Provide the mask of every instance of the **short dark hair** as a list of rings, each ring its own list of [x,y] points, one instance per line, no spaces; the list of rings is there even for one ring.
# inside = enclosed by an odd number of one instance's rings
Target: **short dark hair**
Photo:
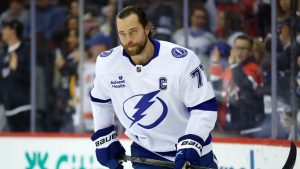
[[[246,34],[242,34],[242,35],[237,36],[234,41],[235,43],[238,39],[243,40],[245,40],[249,42],[250,46],[250,50],[251,49],[253,48],[253,44],[254,44],[253,38]]]
[[[118,18],[123,19],[127,17],[131,14],[136,14],[138,18],[140,24],[145,28],[147,25],[149,28],[149,33],[148,37],[151,38],[155,35],[155,32],[153,24],[149,21],[146,14],[140,7],[132,5],[125,7],[118,12],[116,19]]]
[[[23,25],[20,21],[16,20],[12,20],[10,21],[3,21],[2,23],[2,27],[8,27],[15,30],[16,34],[19,39],[21,39],[23,34]]]
[[[194,3],[192,7],[191,8],[190,12],[190,16],[193,15],[196,10],[200,10],[204,12],[205,13],[205,17],[208,18],[208,13],[204,5],[202,4],[204,3]]]

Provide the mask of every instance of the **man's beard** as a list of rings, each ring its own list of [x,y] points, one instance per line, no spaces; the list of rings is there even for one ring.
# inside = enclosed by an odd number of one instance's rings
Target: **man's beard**
[[[124,50],[128,53],[126,54],[129,54],[129,56],[134,56],[140,54],[144,49],[147,43],[147,38],[145,38],[142,44],[136,44],[130,43],[126,45],[123,45]],[[130,48],[132,49],[129,49]]]

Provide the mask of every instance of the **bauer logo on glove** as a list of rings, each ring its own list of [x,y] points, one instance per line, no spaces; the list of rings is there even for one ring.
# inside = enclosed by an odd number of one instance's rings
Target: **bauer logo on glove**
[[[117,135],[118,134],[114,131],[108,135],[107,136],[98,138],[95,142],[96,148],[99,148],[99,146],[103,147],[105,146],[101,146],[104,144],[112,141],[116,141]]]
[[[192,148],[196,150],[196,151],[200,153],[199,155],[203,154],[202,153],[202,145],[199,143],[190,139],[186,140],[184,140],[178,143],[177,147],[178,151],[179,149]]]

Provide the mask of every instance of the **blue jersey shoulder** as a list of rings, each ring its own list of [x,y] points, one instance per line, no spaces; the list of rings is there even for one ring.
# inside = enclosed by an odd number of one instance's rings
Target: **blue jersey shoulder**
[[[174,47],[171,51],[172,55],[176,58],[182,58],[186,56],[187,56],[188,52],[186,49],[179,47]]]
[[[106,51],[105,51],[101,53],[100,52],[100,57],[106,57],[110,55],[113,51],[113,49],[111,49]]]

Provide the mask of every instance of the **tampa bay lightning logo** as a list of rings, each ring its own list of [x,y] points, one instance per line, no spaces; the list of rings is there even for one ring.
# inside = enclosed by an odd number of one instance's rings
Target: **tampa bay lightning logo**
[[[107,57],[108,56],[112,53],[113,49],[105,51],[100,54],[100,57]]]
[[[172,55],[176,58],[181,58],[185,57],[188,53],[186,49],[181,48],[177,47],[173,48],[171,51]]]
[[[123,104],[123,110],[125,114],[132,122],[130,126],[130,127],[136,124],[146,129],[151,129],[155,127],[161,123],[165,118],[167,114],[168,110],[168,108],[166,104],[162,99],[157,96],[156,95],[161,91],[159,90],[145,94],[141,94],[135,95],[127,99]]]

